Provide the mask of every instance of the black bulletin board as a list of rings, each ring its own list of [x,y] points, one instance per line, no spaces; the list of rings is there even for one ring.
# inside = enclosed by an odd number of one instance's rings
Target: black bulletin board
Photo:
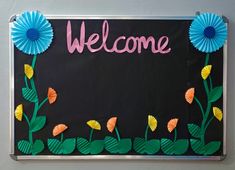
[[[53,87],[57,93],[57,101],[52,104],[46,104],[39,110],[38,115],[46,115],[46,122],[44,127],[33,135],[34,140],[39,139],[43,141],[45,149],[37,155],[23,154],[17,147],[17,142],[28,137],[28,127],[24,121],[20,122],[13,119],[12,125],[13,139],[12,145],[13,155],[19,158],[32,159],[41,157],[54,156],[55,159],[76,156],[76,159],[97,158],[124,158],[129,154],[133,158],[157,158],[210,159],[221,159],[225,154],[224,132],[225,118],[220,122],[216,119],[212,120],[206,131],[205,142],[220,141],[220,147],[212,154],[195,153],[191,146],[190,140],[192,138],[187,125],[192,123],[200,125],[202,118],[200,114],[200,109],[195,101],[191,104],[187,103],[185,99],[185,92],[192,87],[196,88],[195,93],[204,108],[207,103],[201,72],[205,59],[205,54],[196,50],[189,41],[188,32],[192,19],[180,19],[176,18],[168,19],[123,19],[113,18],[95,19],[55,18],[51,17],[49,20],[53,28],[54,35],[52,44],[46,52],[38,55],[35,67],[34,80],[38,93],[38,97],[41,101],[47,93],[48,87]],[[80,37],[80,28],[83,20],[86,28],[86,41],[93,32],[102,35],[102,25],[105,20],[109,23],[109,35],[106,44],[110,48],[118,37],[123,35],[127,37],[148,36],[152,35],[156,41],[162,36],[168,36],[169,42],[167,47],[172,49],[168,54],[152,53],[151,48],[143,49],[139,54],[137,50],[132,53],[110,53],[102,49],[96,52],[91,52],[85,47],[83,53],[79,53],[75,50],[72,54],[68,51],[66,41],[66,28],[69,19],[71,23],[73,40]],[[77,145],[72,153],[66,154],[55,154],[50,151],[47,144],[49,138],[60,138],[52,136],[52,131],[55,125],[62,123],[67,125],[68,129],[63,133],[65,138],[89,138],[90,130],[86,123],[89,120],[97,120],[100,124],[102,129],[93,131],[93,140],[104,140],[106,136],[116,137],[115,131],[111,134],[106,127],[107,120],[113,116],[117,117],[117,125],[121,138],[131,138],[132,148],[126,153],[110,153],[105,148],[99,154],[83,154],[78,150]],[[164,152],[162,148],[168,146],[163,146],[154,154],[136,152],[133,146],[136,137],[144,138],[145,130],[148,123],[148,115],[153,115],[157,120],[157,128],[153,133],[149,128],[148,139],[157,139],[161,142],[163,138],[174,140],[174,132],[168,132],[167,123],[173,118],[177,118],[177,139],[184,139],[188,141],[188,146],[185,152],[181,154]],[[24,109],[30,112],[35,106],[22,98],[22,87],[24,87],[24,63],[32,63],[32,58],[20,52],[17,48],[13,48],[12,76],[14,74],[12,96],[12,114],[19,103],[24,104]],[[223,48],[218,51],[210,54],[209,62],[213,67],[211,74],[214,87],[221,86],[226,90],[223,84],[225,79],[224,70],[224,52]],[[225,107],[224,101],[225,95],[213,103],[221,108]],[[126,45],[124,40],[117,45],[121,49]],[[98,48],[102,43],[100,39],[93,47]]]

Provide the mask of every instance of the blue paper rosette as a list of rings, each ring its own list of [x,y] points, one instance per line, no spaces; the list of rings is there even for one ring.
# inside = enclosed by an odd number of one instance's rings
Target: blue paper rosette
[[[216,51],[223,46],[227,37],[227,28],[221,17],[215,14],[211,13],[203,13],[203,14],[196,16],[196,17],[191,24],[189,31],[189,37],[191,42],[195,48],[202,52],[209,53]]]
[[[36,55],[41,53],[48,49],[52,41],[53,35],[53,31],[51,25],[47,19],[40,12],[36,11],[31,11],[29,12],[25,12],[18,17],[16,19],[13,23],[12,25],[11,32],[12,40],[16,47],[21,51],[27,54],[32,55]]]

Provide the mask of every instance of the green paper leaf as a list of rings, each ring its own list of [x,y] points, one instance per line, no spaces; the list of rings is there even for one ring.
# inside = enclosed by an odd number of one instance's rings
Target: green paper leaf
[[[27,88],[22,88],[22,94],[25,100],[29,101],[30,102],[37,102],[38,101],[37,92],[36,94],[35,90]]]
[[[89,140],[87,140],[84,138],[77,138],[77,147],[78,151],[82,153],[83,154],[89,154],[90,152],[90,145],[88,141]]]
[[[174,144],[174,154],[179,155],[184,154],[188,149],[189,144],[188,139],[178,139],[180,140],[176,140]]]
[[[213,88],[210,92],[208,96],[208,101],[211,102],[215,102],[216,101],[222,96],[223,88],[222,86],[218,86],[218,87]]]
[[[173,155],[174,153],[175,148],[174,147],[174,142],[169,139],[165,138],[162,138],[161,141],[161,148],[164,153],[168,155]]]
[[[43,128],[46,122],[46,116],[40,116],[36,117],[36,119],[32,122],[30,122],[30,129],[33,133],[34,132],[38,131]]]
[[[201,130],[199,126],[195,124],[188,124],[188,129],[191,135],[192,136],[196,138],[200,138],[201,134]]]
[[[56,139],[48,139],[48,143],[47,141],[48,145],[48,147],[49,151],[53,153],[54,154],[62,154],[62,148],[61,150],[62,146],[62,145],[60,141]]]
[[[143,138],[136,137],[134,140],[133,144],[133,148],[137,153],[144,154],[145,152],[145,139]]]
[[[62,144],[62,151],[60,151],[64,154],[69,154],[73,152],[75,148],[76,140],[75,138],[68,138],[67,140],[66,138]]]
[[[110,136],[106,136],[104,140],[105,148],[108,152],[113,153],[113,154],[118,152],[118,142],[116,138]]]
[[[157,153],[160,149],[160,140],[154,139],[150,139],[152,140],[146,141],[145,146],[145,152],[148,154],[153,154]]]
[[[206,151],[204,151],[204,146],[200,140],[196,139],[190,139],[190,141],[191,147],[194,152],[198,154],[202,154]]]
[[[104,145],[106,150],[111,153],[115,154],[116,153],[122,154],[127,153],[131,150],[132,144],[131,139],[122,139],[119,141],[115,138],[110,136],[106,136],[104,140]]]
[[[36,155],[44,150],[44,142],[43,144],[42,140],[35,140],[34,144],[32,146],[32,155]]]
[[[102,152],[104,148],[104,141],[102,140],[93,140],[90,144],[90,154],[98,154]]]
[[[131,139],[127,138],[123,139],[122,138],[119,142],[118,140],[118,148],[117,153],[123,154],[127,153],[131,150],[132,146],[132,142]]]
[[[19,151],[25,154],[31,154],[32,152],[31,145],[28,141],[24,140],[20,140],[17,144],[17,147]]]
[[[146,139],[137,137],[134,139],[133,148],[137,153],[144,154],[153,154],[157,153],[160,149],[160,140],[154,139],[152,139],[147,141],[144,140]]]
[[[221,142],[219,141],[213,141],[209,143],[204,146],[204,155],[212,155],[213,154],[220,149]]]

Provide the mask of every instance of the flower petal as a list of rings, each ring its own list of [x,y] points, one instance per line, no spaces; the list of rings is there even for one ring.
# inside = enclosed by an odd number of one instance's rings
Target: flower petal
[[[178,122],[178,118],[173,118],[175,119],[172,119],[168,122],[167,127],[168,131],[171,133],[176,127]]]
[[[24,72],[27,78],[30,79],[33,77],[34,73],[34,71],[32,67],[28,64],[24,64]]]
[[[191,104],[192,104],[194,98],[195,88],[189,88],[186,92],[185,94],[185,98],[188,103]]]
[[[53,129],[53,133],[52,131],[53,136],[56,136],[60,134],[65,131],[68,127],[64,124],[60,124],[56,125]]]
[[[53,88],[49,87],[48,90],[48,99],[50,104],[54,103],[55,102],[57,98],[57,94],[55,90]]]
[[[111,117],[107,122],[107,127],[108,131],[112,133],[116,125],[117,119],[117,117]]]
[[[204,67],[203,68],[201,71],[201,76],[205,81],[209,75],[210,75],[212,67],[212,65],[208,65]]]
[[[89,120],[87,123],[88,127],[89,126],[93,129],[97,130],[101,130],[101,126],[98,121],[94,120]]]
[[[155,131],[157,127],[157,123],[158,123],[156,118],[154,116],[150,115],[148,115],[148,126],[150,127],[151,131]]]
[[[220,121],[221,121],[223,117],[223,113],[221,109],[217,107],[213,107],[213,113],[216,118]]]
[[[22,121],[23,113],[23,104],[21,104],[17,106],[15,110],[15,118],[20,121]]]

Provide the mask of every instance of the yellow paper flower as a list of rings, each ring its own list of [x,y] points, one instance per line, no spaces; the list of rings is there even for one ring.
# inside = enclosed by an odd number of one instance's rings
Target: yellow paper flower
[[[213,113],[216,118],[220,121],[222,120],[223,116],[222,110],[217,107],[213,107]]]
[[[194,97],[195,92],[195,88],[190,88],[186,91],[185,96],[185,100],[190,104],[192,104]]]
[[[17,106],[15,110],[15,118],[20,121],[22,121],[23,113],[23,105],[21,104]]]
[[[89,120],[87,123],[87,125],[91,127],[93,129],[97,130],[101,130],[101,126],[99,122],[95,120]]]
[[[204,67],[203,68],[201,71],[201,76],[205,81],[209,75],[210,75],[212,67],[212,65],[208,65]]]
[[[172,119],[168,122],[167,127],[168,131],[171,133],[176,127],[178,122],[178,118],[173,118],[175,119]]]
[[[148,115],[148,126],[150,127],[151,131],[155,131],[157,127],[157,123],[158,123],[156,118],[154,116],[150,115]]]
[[[28,64],[24,64],[24,72],[27,78],[30,79],[33,77],[34,73],[34,71],[32,67]]]

